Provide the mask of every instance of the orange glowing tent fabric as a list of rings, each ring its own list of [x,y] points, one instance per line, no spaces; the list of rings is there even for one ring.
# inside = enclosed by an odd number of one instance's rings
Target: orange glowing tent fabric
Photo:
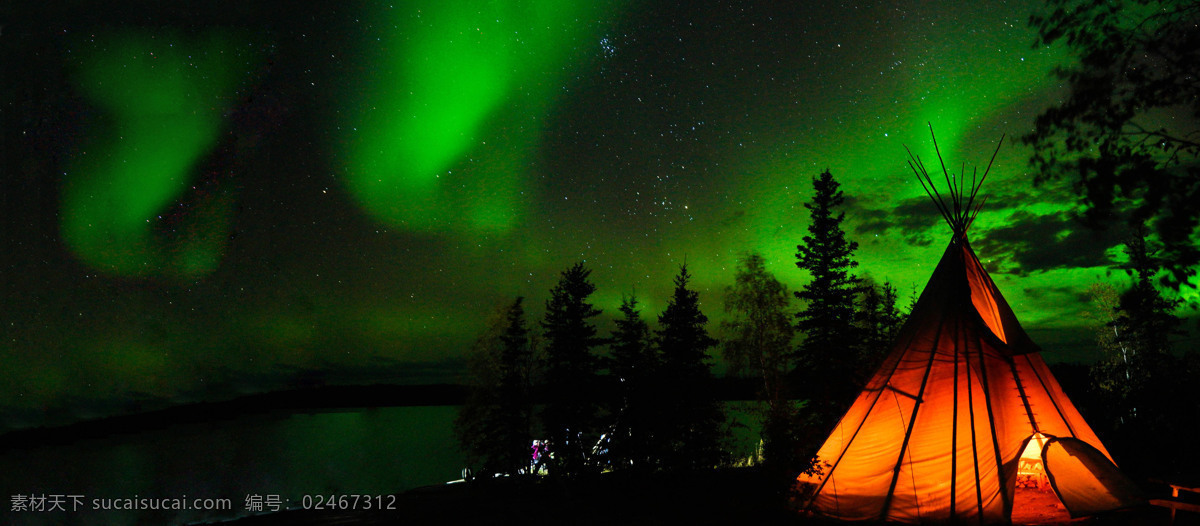
[[[955,234],[897,339],[893,349],[817,453],[818,474],[800,476],[802,501],[811,512],[846,520],[874,520],[906,523],[949,522],[964,524],[1009,524],[1022,452],[1035,434],[1061,444],[1042,448],[1043,463],[1054,489],[1073,517],[1139,505],[1137,490],[1117,469],[1106,449],[1063,391],[971,248],[965,233],[978,208],[972,209],[966,195],[974,196],[978,188],[974,183],[971,188],[951,188],[952,203],[938,202]]]

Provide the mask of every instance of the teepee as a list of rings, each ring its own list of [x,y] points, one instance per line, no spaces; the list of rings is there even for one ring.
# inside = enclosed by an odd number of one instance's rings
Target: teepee
[[[974,203],[992,162],[980,178],[951,177],[942,164],[949,196],[941,195],[919,158],[910,154],[910,165],[951,228],[953,236],[889,354],[817,453],[817,473],[800,475],[801,505],[812,512],[845,520],[872,520],[911,523],[1009,524],[1018,472],[1031,466],[1044,470],[1055,493],[1073,518],[1140,504],[1138,488],[1119,472],[1106,449],[1061,388],[1040,355],[1040,348],[1030,339],[971,248],[966,234],[983,203]]]

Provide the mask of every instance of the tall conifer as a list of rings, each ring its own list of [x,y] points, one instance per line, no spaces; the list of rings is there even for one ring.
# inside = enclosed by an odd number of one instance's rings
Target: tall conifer
[[[467,398],[454,423],[455,431],[460,443],[470,458],[470,463],[480,468],[484,476],[492,474],[516,474],[528,470],[530,463],[529,449],[532,439],[532,402],[531,398],[532,356],[532,342],[527,328],[522,304],[524,299],[519,297],[495,318],[474,345],[468,364],[469,373]]]
[[[835,418],[858,390],[854,380],[860,336],[855,324],[855,299],[862,281],[851,272],[859,264],[852,258],[858,243],[847,240],[841,226],[845,213],[837,210],[844,203],[844,196],[832,174],[827,170],[812,180],[815,192],[811,202],[804,205],[810,212],[809,232],[797,248],[797,266],[810,274],[811,280],[794,295],[804,303],[797,315],[797,329],[805,336],[799,348],[800,369],[797,374],[811,398],[820,397],[819,402],[830,401],[831,406],[817,409],[826,417]]]
[[[597,336],[597,328],[591,320],[603,312],[589,303],[588,298],[597,288],[587,280],[591,271],[581,263],[577,263],[562,273],[558,283],[551,291],[542,325],[546,348],[545,387],[546,402],[542,416],[553,454],[552,473],[569,476],[582,473],[596,467],[588,461],[592,449],[599,437],[597,415],[599,410],[598,395],[598,377],[600,362],[593,349],[605,341]]]
[[[709,320],[700,309],[698,292],[687,288],[691,277],[685,264],[681,266],[680,273],[675,279],[675,289],[666,309],[660,316],[656,340],[662,363],[659,376],[661,419],[656,441],[660,447],[664,467],[668,469],[698,469],[714,467],[726,459],[724,448],[728,433],[723,406],[714,396],[711,363],[707,351],[719,342],[709,335],[705,326]]]
[[[608,464],[615,470],[651,470],[656,467],[658,455],[655,451],[654,425],[659,417],[654,392],[660,365],[652,344],[649,326],[641,317],[636,296],[625,297],[620,308],[623,317],[616,319],[610,343],[610,411],[613,422],[612,433],[608,445]]]

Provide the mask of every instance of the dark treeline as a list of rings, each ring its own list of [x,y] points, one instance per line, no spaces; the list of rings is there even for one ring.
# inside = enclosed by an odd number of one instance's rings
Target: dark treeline
[[[590,270],[579,262],[563,272],[553,290],[538,330],[529,330],[521,297],[497,314],[476,343],[469,361],[469,394],[456,422],[456,432],[478,476],[542,473],[566,478],[604,471],[671,471],[712,467],[728,462],[730,426],[722,407],[708,350],[719,343],[707,331],[708,318],[700,309],[698,292],[689,289],[690,275],[685,264],[681,266],[666,308],[657,318],[657,330],[644,320],[635,295],[625,297],[613,332],[602,336],[593,321],[604,312],[589,301],[596,288],[589,280]]]
[[[606,313],[591,302],[596,288],[585,265],[579,262],[562,272],[539,320],[535,320],[520,296],[497,312],[475,344],[469,359],[469,394],[456,422],[456,433],[477,477],[539,473],[565,478],[607,471],[643,473],[706,469],[731,463],[731,422],[723,410],[720,380],[713,374],[714,356],[719,350],[730,367],[725,381],[753,385],[759,400],[762,446],[752,462],[762,462],[775,474],[787,478],[806,468],[806,461],[884,354],[901,322],[895,287],[854,275],[856,243],[845,240],[839,208],[845,198],[828,170],[813,179],[812,223],[798,248],[796,266],[812,278],[805,287],[793,293],[766,269],[766,261],[759,253],[745,253],[723,299],[727,319],[711,334],[698,292],[690,288],[692,277],[686,264],[680,266],[666,308],[651,319],[631,292],[618,307],[611,333],[601,334],[596,321]]]

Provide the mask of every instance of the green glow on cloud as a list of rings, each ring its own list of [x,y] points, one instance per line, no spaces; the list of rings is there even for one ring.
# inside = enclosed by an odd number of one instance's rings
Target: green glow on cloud
[[[396,227],[425,232],[479,230],[506,232],[515,226],[523,210],[524,170],[542,127],[541,120],[555,96],[555,90],[573,69],[570,61],[596,29],[583,21],[601,19],[610,9],[594,2],[524,1],[506,0],[484,4],[447,2],[406,3],[400,9],[376,5],[369,16],[378,18],[385,32],[369,34],[363,45],[374,55],[364,67],[368,72],[361,81],[363,95],[340,126],[345,142],[344,162],[349,190],[362,207],[377,219]]]
[[[168,234],[176,242],[164,242],[155,230],[163,215],[191,186],[196,165],[217,143],[224,113],[231,105],[242,74],[238,72],[240,50],[221,33],[210,33],[208,38],[182,37],[167,33],[126,32],[101,36],[80,46],[74,78],[81,93],[94,105],[99,115],[88,120],[89,138],[75,153],[65,172],[61,208],[62,237],[75,255],[96,269],[128,276],[178,275],[184,277],[203,275],[213,270],[220,259],[223,236],[229,220],[228,201],[212,197],[194,211],[197,217],[183,221],[182,231]]]

